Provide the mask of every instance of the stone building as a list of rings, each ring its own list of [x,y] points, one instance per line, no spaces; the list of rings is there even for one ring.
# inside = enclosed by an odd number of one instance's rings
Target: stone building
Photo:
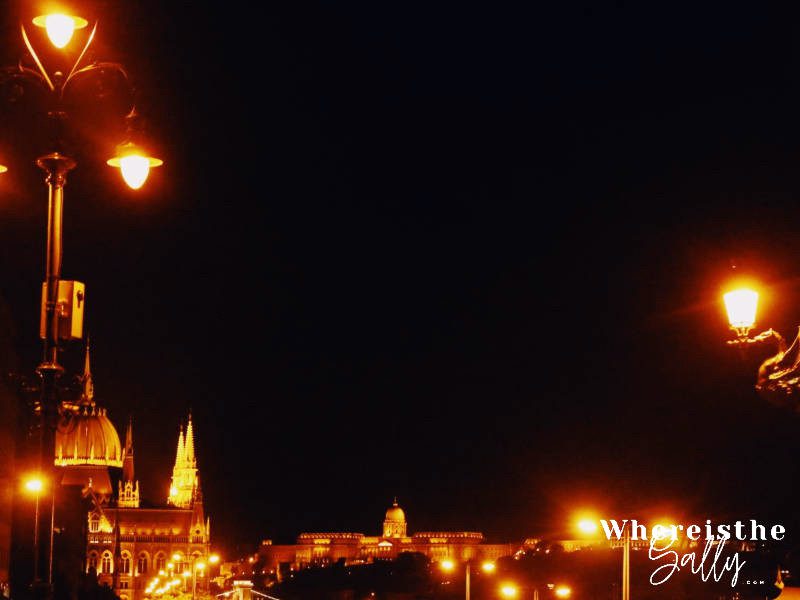
[[[263,541],[258,553],[260,562],[270,571],[279,573],[288,569],[300,569],[308,566],[329,564],[343,561],[347,564],[356,564],[396,558],[402,552],[420,552],[435,561],[450,559],[458,561],[493,561],[505,556],[512,556],[521,546],[514,543],[487,544],[482,533],[465,531],[439,531],[419,532],[407,535],[407,523],[405,513],[395,500],[385,513],[381,535],[369,536],[362,533],[340,532],[301,533],[293,545],[275,545],[269,540]]]
[[[128,426],[124,450],[122,477],[118,484],[116,501],[107,506],[97,505],[88,513],[88,530],[86,556],[86,568],[96,570],[100,583],[107,583],[124,600],[139,600],[146,597],[148,588],[154,589],[153,583],[179,580],[182,588],[189,593],[194,586],[198,594],[208,589],[207,566],[210,549],[210,520],[205,514],[194,448],[194,431],[190,415],[185,431],[180,431],[171,485],[163,506],[142,506],[139,483],[135,478],[132,422]]]
[[[80,489],[84,509],[79,515],[85,534],[85,552],[83,566],[86,572],[96,572],[99,583],[107,585],[123,600],[142,600],[158,581],[178,581],[185,591],[190,592],[193,586],[200,594],[208,588],[207,569],[199,567],[207,563],[210,545],[210,521],[205,513],[195,453],[194,429],[190,414],[185,431],[181,425],[170,488],[165,491],[163,504],[147,505],[142,498],[139,482],[135,477],[133,423],[128,422],[124,448],[106,410],[96,404],[87,344],[80,399],[75,402],[64,402],[55,442],[55,464],[62,473],[61,485]]]

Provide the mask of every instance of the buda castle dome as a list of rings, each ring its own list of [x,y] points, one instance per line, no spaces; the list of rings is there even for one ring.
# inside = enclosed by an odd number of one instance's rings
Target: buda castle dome
[[[404,510],[398,505],[396,497],[392,505],[388,508],[385,514],[385,519],[383,525],[383,537],[390,538],[397,538],[406,537],[407,525]]]

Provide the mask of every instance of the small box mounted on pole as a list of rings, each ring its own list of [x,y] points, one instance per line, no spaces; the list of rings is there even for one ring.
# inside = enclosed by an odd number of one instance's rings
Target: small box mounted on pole
[[[56,309],[58,316],[58,339],[63,340],[74,340],[82,338],[84,309],[85,305],[85,284],[77,281],[58,280],[58,297]],[[47,329],[46,322],[47,286],[45,281],[42,285],[40,328],[40,337],[45,340]]]

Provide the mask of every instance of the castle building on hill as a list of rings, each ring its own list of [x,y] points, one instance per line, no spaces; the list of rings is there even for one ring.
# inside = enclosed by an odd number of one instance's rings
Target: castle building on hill
[[[385,513],[381,535],[369,536],[362,533],[338,532],[301,533],[293,545],[273,545],[270,539],[263,541],[258,552],[260,560],[269,571],[279,573],[292,569],[301,569],[309,566],[329,564],[343,561],[347,564],[356,564],[396,558],[401,552],[415,552],[424,554],[434,561],[449,559],[460,561],[474,560],[479,561],[494,561],[501,557],[513,555],[521,546],[515,543],[487,544],[482,533],[466,531],[440,531],[418,532],[408,536],[405,512],[395,500]]]

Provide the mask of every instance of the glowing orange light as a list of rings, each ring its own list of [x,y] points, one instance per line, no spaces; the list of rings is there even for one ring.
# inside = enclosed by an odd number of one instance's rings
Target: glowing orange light
[[[496,571],[496,567],[495,563],[489,561],[485,561],[481,566],[482,570],[486,573],[493,573]]]
[[[555,588],[554,592],[556,597],[561,598],[570,598],[572,591],[570,587],[564,585],[560,585]]]
[[[44,485],[42,479],[38,477],[32,477],[26,481],[24,485],[27,490],[31,492],[38,493],[43,489]]]
[[[135,144],[130,141],[117,147],[117,154],[106,162],[113,167],[120,168],[123,178],[129,187],[133,189],[140,189],[147,179],[151,169],[163,165],[163,160],[148,155],[140,148]],[[172,488],[169,493],[173,495],[177,495],[177,490],[173,493]]]
[[[0,164],[0,174],[4,173],[8,171],[8,167],[2,164]]]
[[[677,539],[678,535],[677,533],[678,529],[677,526],[672,524],[675,520],[667,519],[663,519],[654,525],[651,531],[653,537],[654,537],[658,540],[673,539]]]
[[[72,38],[75,30],[84,28],[88,25],[88,21],[80,17],[61,14],[49,14],[35,17],[33,20],[34,25],[45,29],[52,44],[59,49],[64,48]]]
[[[455,567],[455,562],[449,559],[444,559],[446,560],[441,561],[440,566],[442,570],[447,572],[452,571]]]
[[[577,524],[578,530],[582,533],[589,535],[594,534],[598,531],[598,524],[596,520],[587,518],[584,518],[579,520]]]
[[[218,554],[213,554],[209,556],[208,561],[211,565],[216,564],[219,562],[220,558]]]
[[[519,595],[519,588],[512,584],[504,584],[500,589],[500,594],[505,598],[517,598]]]
[[[755,322],[759,294],[751,289],[743,288],[726,293],[723,296],[731,327],[739,329],[748,329],[752,328]]]

